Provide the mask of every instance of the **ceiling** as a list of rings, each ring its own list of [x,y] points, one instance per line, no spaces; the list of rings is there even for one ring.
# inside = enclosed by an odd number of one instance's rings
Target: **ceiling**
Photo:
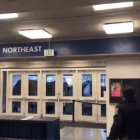
[[[136,36],[140,35],[140,0],[134,0],[134,6],[130,8],[121,9],[104,11],[97,12],[92,9],[92,4],[99,4],[117,2],[121,2],[124,0],[0,0],[0,13],[10,13],[17,12],[20,18],[16,19],[0,20],[0,43],[17,42],[27,42],[36,41],[40,42],[45,40],[31,40],[18,34],[18,30],[29,29],[38,29],[42,28],[44,29],[53,35],[53,38],[50,40],[72,40],[87,39],[104,38],[109,37],[107,38],[122,36]],[[119,22],[123,22],[126,21],[134,21],[134,33],[125,34],[121,35],[120,34],[116,35],[106,35],[104,31],[102,26],[104,23]]]

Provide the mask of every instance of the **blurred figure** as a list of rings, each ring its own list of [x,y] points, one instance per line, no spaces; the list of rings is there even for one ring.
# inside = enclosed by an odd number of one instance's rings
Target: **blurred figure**
[[[122,94],[123,102],[117,105],[115,110],[114,121],[112,125],[110,133],[108,138],[106,139],[111,140],[130,140],[140,140],[140,106],[136,101],[135,96],[135,92],[133,88],[127,86],[127,87],[123,89]]]

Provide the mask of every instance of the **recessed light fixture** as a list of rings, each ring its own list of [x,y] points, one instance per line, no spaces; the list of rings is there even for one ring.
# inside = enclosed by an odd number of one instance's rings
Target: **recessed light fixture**
[[[30,29],[28,30],[20,30],[19,33],[20,34],[28,38],[33,39],[39,39],[52,38],[52,35],[44,30],[42,29]]]
[[[93,5],[93,8],[95,11],[102,10],[114,9],[121,8],[132,7],[133,6],[133,2],[121,2],[117,3],[111,3],[105,4]]]
[[[18,14],[16,13],[8,13],[4,14],[0,14],[0,19],[7,19],[14,18],[18,18]]]
[[[115,23],[107,23],[103,25],[104,31],[105,29],[106,34],[114,34],[125,33],[129,33],[133,32],[133,22],[131,21],[129,22]]]

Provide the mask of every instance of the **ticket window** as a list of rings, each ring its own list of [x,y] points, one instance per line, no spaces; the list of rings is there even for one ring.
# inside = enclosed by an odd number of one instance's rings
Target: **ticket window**
[[[105,96],[106,90],[106,74],[105,73],[101,73],[100,75],[99,73],[99,91],[98,89],[99,93],[98,96],[100,100],[105,100],[106,94]]]
[[[73,111],[73,105],[72,101],[61,101],[60,106],[60,119],[63,120],[67,120],[72,121],[72,117],[74,109]]]
[[[55,96],[56,90],[56,84],[55,86],[56,82],[56,76],[53,74],[51,74],[47,75],[46,73],[46,77],[45,81],[46,85],[45,84],[46,89],[45,87],[46,91],[45,89],[46,93],[45,91],[45,96]]]
[[[64,97],[69,96],[73,96],[73,75],[71,74],[63,74],[63,96],[66,96]]]
[[[78,99],[81,100],[89,100],[94,101],[96,100],[96,96],[97,92],[96,93],[97,85],[96,78],[96,74],[95,72],[87,71],[82,71],[84,72],[79,72],[78,77]]]
[[[26,117],[28,116],[32,116],[36,117],[37,115],[37,117],[41,116],[41,112],[40,114],[41,110],[40,102],[37,100],[29,100],[25,102],[24,103],[24,113]]]
[[[28,104],[28,114],[37,114],[37,110],[38,112],[37,107],[37,102],[35,102],[29,101]]]
[[[42,88],[41,90],[42,92],[42,98],[47,100],[48,99],[52,99],[50,100],[54,99],[57,99],[58,93],[59,93],[58,88],[59,88],[58,85],[59,87],[58,80],[59,82],[58,77],[58,72],[45,71],[44,73],[43,71],[43,75],[42,86],[41,84]]]
[[[96,107],[97,109],[96,105],[93,104],[88,102],[78,102],[77,105],[77,110],[78,114],[77,112],[77,117],[76,117],[78,121],[85,121],[92,122],[96,122],[97,118],[97,111]]]
[[[14,74],[12,78],[12,96],[21,96],[21,85],[22,79],[22,75],[18,74]]]
[[[84,103],[80,104],[82,105],[82,116],[92,116],[93,112],[92,108],[92,104],[90,103]]]
[[[39,88],[38,83],[38,75],[34,74],[29,74],[28,77],[28,96],[38,96],[38,86]]]
[[[57,101],[53,101],[49,100],[51,101],[47,100],[49,101],[44,101],[43,104],[43,110],[42,110],[44,118],[45,117],[58,117],[58,114],[59,106]]]
[[[60,86],[60,99],[67,100],[72,100],[76,98],[77,94],[76,90],[77,90],[76,74],[74,71],[61,71],[60,76],[60,84],[59,82]]]
[[[11,100],[10,103],[10,114],[15,115],[22,115],[23,116],[24,115],[23,108],[23,102],[19,100],[20,101],[16,100]]]
[[[5,95],[6,95],[6,106],[8,106],[8,108],[6,108],[6,112],[4,113],[7,113],[11,115],[24,115],[23,108],[23,73],[21,72],[10,72],[8,77],[6,78],[8,78],[7,83],[8,84],[3,87],[7,86],[6,92],[7,91]],[[3,100],[4,102],[4,97]]]
[[[23,96],[24,90],[23,86],[24,88],[24,81],[23,83],[24,79],[24,73],[22,72],[14,72],[16,73],[12,72],[14,73],[11,72],[9,75],[9,78],[7,82],[8,84],[7,83],[7,88],[8,98],[15,98],[19,99],[20,97],[20,100]]]
[[[93,94],[92,89],[92,83],[93,83],[92,79],[92,75],[90,74],[82,74],[82,97],[92,97]]]
[[[46,108],[45,113],[48,114],[55,114],[55,103],[53,102],[46,102],[46,106],[45,110]]]
[[[65,102],[67,103],[63,103],[63,115],[72,115],[73,113],[73,103],[69,103]]]
[[[19,101],[12,101],[12,113],[21,113],[21,102]]]

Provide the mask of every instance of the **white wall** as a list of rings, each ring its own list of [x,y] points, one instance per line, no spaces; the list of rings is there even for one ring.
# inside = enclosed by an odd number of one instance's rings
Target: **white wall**
[[[61,67],[66,68],[71,68],[75,67],[79,68],[84,67],[84,68],[91,67],[89,68],[98,67],[105,67],[106,63],[105,64],[105,60],[101,59],[83,60],[57,60],[55,59],[51,61],[39,61],[27,60],[29,59],[25,60],[24,59],[19,61],[17,60],[19,59],[15,59],[14,62],[11,58],[11,61],[5,61],[7,60],[2,61],[1,59],[0,64],[0,68],[4,68],[6,69],[11,68],[20,69],[25,68],[23,69],[28,68],[26,69],[31,68],[63,68]]]
[[[134,57],[136,58],[129,57],[127,58],[120,58],[108,59],[107,62],[106,73],[107,71],[107,92],[108,96],[107,97],[107,135],[109,135],[111,124],[112,126],[114,112],[115,110],[115,105],[117,104],[110,104],[109,101],[109,79],[112,78],[140,78],[140,57]]]

